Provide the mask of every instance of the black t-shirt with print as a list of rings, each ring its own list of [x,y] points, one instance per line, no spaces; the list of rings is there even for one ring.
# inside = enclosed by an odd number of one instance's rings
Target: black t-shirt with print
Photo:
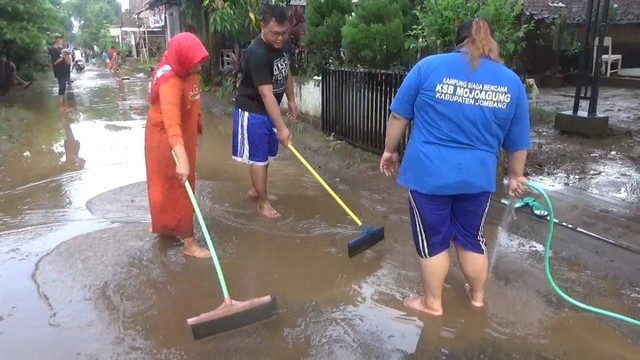
[[[51,63],[53,67],[54,77],[61,79],[70,78],[71,65],[64,61],[54,65],[55,62],[61,57],[62,49],[55,46],[49,47],[49,52],[51,60]]]
[[[236,106],[244,111],[257,114],[268,115],[266,108],[258,90],[258,86],[269,84],[273,85],[273,93],[279,105],[284,97],[288,76],[289,64],[289,45],[287,42],[283,48],[277,49],[266,43],[259,35],[247,49],[242,65],[241,71],[242,75],[236,98]]]

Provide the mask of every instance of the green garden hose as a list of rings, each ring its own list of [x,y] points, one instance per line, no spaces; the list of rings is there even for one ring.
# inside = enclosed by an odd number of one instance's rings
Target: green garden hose
[[[567,295],[556,283],[551,272],[550,259],[551,246],[554,234],[555,216],[552,201],[546,192],[538,185],[534,183],[528,182],[526,185],[540,194],[544,198],[548,209],[549,225],[544,254],[544,259],[545,273],[548,281],[556,293],[562,297],[563,299],[580,308],[586,310],[602,315],[620,320],[636,326],[640,327],[640,321],[623,315],[585,304],[574,299]]]

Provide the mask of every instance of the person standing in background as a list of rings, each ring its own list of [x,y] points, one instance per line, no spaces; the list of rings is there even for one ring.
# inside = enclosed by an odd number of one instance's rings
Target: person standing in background
[[[108,70],[111,71],[111,62],[108,55],[106,51],[103,51],[101,56],[103,61],[105,64]]]
[[[7,94],[13,86],[20,87],[26,89],[32,85],[32,81],[26,81],[20,78],[17,74],[17,68],[15,64],[7,58],[6,53],[0,53],[0,96]]]
[[[66,105],[65,98],[67,84],[70,78],[71,67],[72,61],[70,52],[66,49],[63,48],[64,44],[64,37],[60,35],[57,35],[53,46],[49,48],[49,52],[54,75],[58,82],[58,90],[59,104],[61,109],[64,109]]]

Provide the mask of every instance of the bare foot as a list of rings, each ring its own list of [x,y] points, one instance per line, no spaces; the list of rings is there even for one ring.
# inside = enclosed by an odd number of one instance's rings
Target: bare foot
[[[444,313],[442,309],[434,309],[430,307],[427,307],[424,301],[424,297],[420,296],[410,296],[404,300],[404,305],[410,308],[435,316],[440,316]]]
[[[211,253],[206,249],[198,245],[195,241],[187,242],[185,241],[184,253],[185,255],[194,257],[199,258],[207,258],[211,256]]]
[[[255,189],[255,188],[252,187],[249,191],[248,194],[249,197],[254,200],[258,200],[258,195]],[[278,199],[278,197],[274,195],[270,194],[268,194],[267,197],[269,201],[274,201]]]
[[[258,205],[258,212],[266,217],[271,219],[281,217],[280,213],[273,208],[268,201],[266,202],[260,202]]]
[[[482,307],[484,306],[483,295],[478,293],[472,294],[472,290],[469,284],[465,284],[464,287],[472,305],[476,307]],[[476,300],[476,299],[480,299],[481,300]]]
[[[150,225],[148,229],[148,230],[151,234],[153,231],[152,225]]]

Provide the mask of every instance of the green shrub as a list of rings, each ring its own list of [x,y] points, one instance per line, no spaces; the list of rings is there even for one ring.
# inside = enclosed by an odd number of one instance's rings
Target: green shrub
[[[400,0],[359,0],[354,16],[348,19],[342,30],[342,44],[346,54],[347,61],[351,64],[370,68],[385,69],[395,66],[401,62],[404,49],[403,19]]]
[[[501,55],[504,59],[506,64],[513,65],[525,45],[524,36],[533,24],[519,24],[524,8],[524,0],[480,0],[472,2],[465,0],[424,0],[423,4],[416,8],[414,12],[418,19],[417,23],[408,34],[407,46],[419,55],[447,52],[454,49],[457,29],[463,22],[476,18],[482,18],[488,21],[492,27],[495,38],[501,49]]]
[[[351,0],[308,0],[306,3],[305,15],[306,25],[306,31],[303,41],[305,47],[309,53],[310,63],[316,66],[322,66],[329,63],[342,62],[341,50],[342,42],[342,29],[346,22],[347,16],[352,13],[352,4]]]
[[[49,66],[49,61],[46,55],[46,46],[48,42],[53,40],[53,34],[64,32],[66,24],[64,19],[60,1],[52,0],[31,0],[25,1],[0,0],[0,51],[5,51],[8,58],[15,63],[20,74],[28,78],[31,73],[39,71]]]

